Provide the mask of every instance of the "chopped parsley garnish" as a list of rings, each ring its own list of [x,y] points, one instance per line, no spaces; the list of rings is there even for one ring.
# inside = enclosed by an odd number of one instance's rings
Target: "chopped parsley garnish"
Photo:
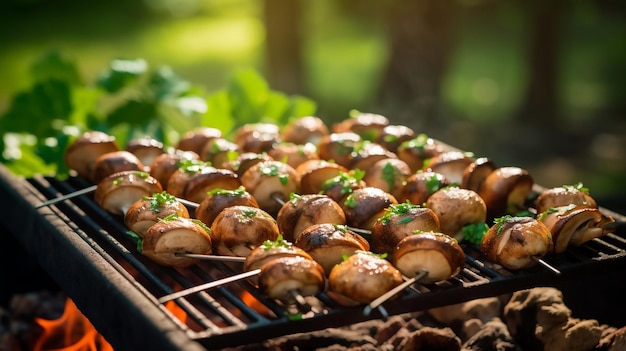
[[[442,184],[439,178],[436,174],[433,174],[425,179],[425,184],[429,193],[433,193],[440,189]]]
[[[208,195],[219,195],[234,196],[239,197],[243,196],[246,192],[246,191],[245,187],[241,186],[235,190],[231,190],[219,188],[213,189],[207,192]]]
[[[277,239],[273,241],[269,240],[263,241],[262,246],[264,250],[268,250],[272,248],[289,248],[293,246],[290,242],[284,240],[282,234],[280,234]]]
[[[295,206],[302,198],[302,196],[293,192],[290,195],[290,197],[289,202],[293,205]]]
[[[210,234],[211,232],[210,228],[203,222],[197,219],[192,219],[192,223],[193,222],[203,228],[206,232]]]
[[[271,163],[270,165],[262,167],[261,168],[260,170],[261,174],[268,176],[277,176],[282,184],[285,185],[287,184],[289,179],[287,175],[281,172],[280,168],[279,170],[279,165],[275,163]]]
[[[394,188],[396,176],[396,170],[392,163],[391,162],[387,162],[383,168],[382,171],[382,179],[387,183],[388,189],[392,190]]]
[[[346,194],[352,191],[353,187],[358,185],[366,173],[358,168],[347,172],[341,172],[336,176],[325,181],[322,186],[322,190],[320,193],[324,192],[336,185],[340,185],[341,189],[341,194]]]
[[[487,224],[483,222],[474,223],[468,224],[462,227],[463,239],[473,244],[480,245],[483,237],[486,232],[487,232],[489,228]]]
[[[393,204],[388,207],[385,211],[384,215],[377,220],[385,224],[389,224],[392,217],[396,216],[400,216],[404,215],[408,213],[413,209],[418,208],[419,206],[412,204],[407,200],[407,202],[399,204]],[[405,224],[411,222],[413,218],[409,216],[404,218],[399,219],[396,223],[399,224]]]
[[[401,144],[401,147],[407,149],[413,149],[417,150],[420,156],[424,156],[424,147],[428,142],[430,138],[425,134],[424,133],[420,133],[419,135],[412,139],[406,141]]]
[[[496,235],[500,235],[503,229],[505,222],[510,219],[514,217],[510,215],[506,215],[498,218],[496,218],[494,219],[494,223],[497,227],[496,228]]]
[[[179,161],[179,169],[186,173],[187,174],[195,174],[199,172],[204,168],[211,166],[211,163],[197,160],[189,159],[184,159]]]
[[[145,198],[150,201],[150,210],[158,213],[168,203],[177,202],[177,198],[170,194],[165,191],[153,194],[151,197]]]
[[[582,182],[579,182],[573,185],[563,185],[562,187],[569,191],[575,192],[576,191],[580,191],[584,193],[589,194],[589,189],[585,187],[584,187]]]
[[[350,208],[354,208],[358,205],[358,201],[356,199],[353,192],[346,197],[346,198],[344,202],[345,205]]]
[[[541,221],[544,221],[548,215],[555,213],[557,213],[562,214],[570,211],[577,207],[576,206],[575,204],[570,204],[566,206],[555,207],[551,207],[546,210],[540,214],[538,215],[537,219]]]
[[[137,251],[140,253],[142,252],[143,240],[139,235],[134,232],[129,230],[130,231],[126,231],[126,235],[135,243]]]

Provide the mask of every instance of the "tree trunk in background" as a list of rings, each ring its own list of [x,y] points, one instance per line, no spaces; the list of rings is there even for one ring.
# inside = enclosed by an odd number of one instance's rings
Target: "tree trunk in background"
[[[379,103],[387,114],[393,114],[393,120],[411,127],[421,129],[425,126],[436,124],[440,105],[441,85],[448,64],[449,56],[454,40],[453,29],[451,25],[455,16],[456,2],[452,0],[429,0],[409,1],[394,1],[389,4],[388,23],[390,47],[390,56],[382,79],[378,97]]]
[[[303,94],[303,65],[301,55],[301,44],[300,15],[301,5],[299,0],[264,0],[264,9],[266,36],[266,58],[267,78],[272,89],[291,94]]]
[[[528,82],[525,99],[523,102],[519,116],[519,121],[546,129],[557,126],[560,120],[558,83],[559,79],[560,48],[560,29],[564,12],[564,4],[561,0],[549,1],[543,1],[539,0],[522,2],[530,21],[528,49]]]

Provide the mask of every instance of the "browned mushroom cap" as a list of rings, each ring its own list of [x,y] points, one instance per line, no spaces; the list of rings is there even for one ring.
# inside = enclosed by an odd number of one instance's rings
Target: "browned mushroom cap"
[[[403,161],[396,158],[389,158],[379,160],[370,167],[366,168],[366,172],[363,179],[368,186],[377,187],[393,195],[397,199],[402,193],[405,184],[408,178],[412,173],[409,166]]]
[[[218,168],[226,168],[228,164],[234,160],[236,160],[240,151],[239,147],[235,143],[223,138],[214,138],[206,143],[201,151],[200,155],[201,159]]]
[[[579,246],[586,242],[595,238],[602,237],[610,231],[604,229],[606,224],[610,222],[615,222],[613,218],[603,214],[596,208],[571,204],[570,205],[551,208],[538,215],[537,219],[546,225],[552,234],[552,240],[554,244],[554,252],[558,254],[565,251],[569,245]]]
[[[177,170],[187,161],[199,160],[199,156],[195,152],[187,151],[171,150],[156,157],[150,165],[150,174],[155,178],[163,185],[167,185],[171,175]]]
[[[91,179],[92,170],[97,158],[104,154],[119,151],[119,148],[114,137],[105,133],[98,131],[92,131],[84,133],[71,143],[66,150],[64,156],[64,160],[68,168],[75,171],[79,175],[87,179]]]
[[[166,152],[165,151],[163,143],[149,136],[144,137],[130,140],[127,144],[125,149],[133,154],[138,157],[141,162],[144,166],[149,166],[153,162],[155,158]],[[150,171],[147,168],[146,171]]]
[[[292,304],[296,302],[294,292],[301,296],[314,296],[324,289],[325,285],[325,275],[323,269],[316,261],[299,256],[294,257],[281,257],[270,261],[263,265],[260,273],[258,277],[258,285],[260,290],[270,298],[278,300],[285,304]]]
[[[124,222],[128,228],[139,236],[143,238],[148,228],[159,221],[167,217],[174,216],[189,218],[190,216],[187,208],[174,197],[166,192],[152,194],[151,196],[145,196],[131,205],[124,215]]]
[[[404,142],[412,139],[416,136],[414,131],[410,128],[406,126],[400,125],[388,125],[383,128],[382,132],[379,136],[375,141],[376,142],[384,147],[388,150],[394,153],[397,153],[398,147]]]
[[[299,179],[295,170],[290,166],[284,163],[277,161],[266,161],[257,164],[249,168],[241,178],[242,184],[254,197],[257,201],[260,208],[275,216],[282,206],[283,202],[289,199],[291,193],[298,193],[300,186]]]
[[[487,218],[489,221],[495,218],[500,217],[506,214],[514,214],[527,209],[525,203],[532,190],[534,182],[530,174],[524,169],[517,167],[501,167],[490,173],[482,184],[479,194],[484,201],[487,207]]]
[[[411,139],[400,144],[397,149],[397,154],[398,158],[406,162],[410,167],[412,172],[416,172],[423,169],[426,162],[443,151],[443,147],[433,139],[422,133]]]
[[[332,133],[321,138],[317,145],[317,152],[321,159],[334,162],[347,168],[350,168],[351,162],[352,154],[361,140],[361,138],[358,134],[351,132],[344,132],[342,133]]]
[[[577,205],[586,206],[594,208],[598,207],[596,202],[589,194],[587,189],[583,187],[581,183],[574,185],[568,185],[547,189],[540,193],[536,200],[536,209],[538,214],[546,211],[551,208],[565,206],[572,204]]]
[[[144,166],[138,158],[133,154],[127,151],[117,151],[115,152],[107,153],[100,156],[95,161],[90,179],[96,184],[108,176],[115,173],[132,170],[133,171],[145,171]]]
[[[274,145],[267,153],[270,156],[275,160],[278,160],[288,164],[295,169],[301,164],[309,160],[319,159],[315,145],[310,143],[304,144],[298,144],[282,142]]]
[[[167,192],[178,198],[185,198],[186,194],[186,188],[189,181],[194,175],[200,172],[202,168],[212,168],[209,163],[197,160],[181,160],[177,164],[177,168],[169,177],[165,187]]]
[[[494,162],[489,159],[485,157],[482,157],[477,159],[473,162],[468,165],[464,171],[461,184],[459,185],[463,188],[469,189],[479,193],[481,187],[488,175],[497,169]]]
[[[263,265],[271,260],[281,257],[290,257],[299,256],[313,260],[313,259],[308,253],[279,237],[276,241],[266,241],[261,245],[252,250],[245,260],[243,266],[243,271],[251,271],[256,269],[260,269]],[[248,279],[256,285],[258,282],[258,277],[254,276]]]
[[[201,202],[195,210],[195,217],[204,223],[210,226],[214,220],[224,208],[235,206],[247,206],[259,208],[259,206],[255,198],[251,194],[247,192],[243,186],[241,186],[235,190],[219,189],[214,189],[208,192],[207,197]]]
[[[348,118],[340,122],[333,125],[332,128],[333,133],[353,132],[359,135],[364,140],[375,141],[382,132],[383,128],[389,124],[389,120],[382,115],[370,113],[361,113],[353,117]]]
[[[279,236],[279,229],[274,218],[261,209],[249,206],[232,206],[223,209],[215,219],[211,226],[211,234],[214,241],[215,250],[221,255],[247,257],[251,251],[268,240],[273,241],[277,240]]]
[[[408,177],[397,200],[400,202],[404,202],[408,201],[413,204],[419,204],[417,205],[425,204],[427,200],[432,194],[440,189],[452,184],[441,174],[430,171],[419,171]]]
[[[242,177],[245,172],[251,167],[256,164],[265,161],[274,161],[274,159],[266,153],[258,153],[246,152],[238,155],[236,159],[228,162],[224,167],[233,171],[236,172],[239,177]]]
[[[183,134],[183,135],[176,145],[176,149],[184,151],[191,151],[199,155],[201,155],[204,147],[208,142],[214,139],[222,137],[222,133],[219,129],[208,127],[201,127],[194,130],[189,131]]]
[[[431,171],[442,174],[453,184],[461,185],[465,169],[475,160],[464,152],[458,151],[445,151],[431,158],[426,168]]]
[[[208,228],[196,220],[180,217],[170,217],[166,220],[161,220],[149,228],[145,234],[142,243],[142,254],[162,265],[182,268],[187,267],[197,262],[198,259],[175,255],[178,253],[207,254],[212,254],[212,240]]]
[[[551,252],[553,248],[553,243],[549,229],[542,222],[530,217],[519,217],[506,216],[495,219],[495,224],[490,227],[483,237],[481,243],[481,253],[490,261],[501,265],[506,268],[513,270],[524,269],[535,266],[538,263],[533,258],[540,258]]]
[[[393,266],[390,262],[370,252],[358,251],[345,260],[334,266],[328,277],[330,291],[342,297],[358,303],[369,303],[402,283],[403,279],[400,271]]]
[[[350,157],[350,163],[348,168],[355,169],[369,170],[377,161],[389,159],[398,158],[395,154],[389,151],[381,145],[368,141],[362,141],[356,145],[356,146]]]
[[[453,186],[449,186],[441,189],[432,194],[428,199],[426,203],[426,207],[430,208],[436,213],[441,225],[441,232],[450,236],[454,237],[458,240],[462,240],[462,227],[468,224],[485,222],[487,217],[487,209],[485,203],[481,197],[474,191]]]
[[[282,140],[285,142],[289,142],[297,144],[302,144],[311,143],[315,145],[323,137],[329,134],[329,130],[321,118],[314,116],[304,116],[306,117],[301,117],[291,120],[285,127],[282,133]]]
[[[151,177],[148,173],[141,171],[123,171],[109,176],[98,183],[97,188],[94,194],[94,201],[104,210],[117,215],[124,215],[130,207],[133,204],[145,196],[149,196],[155,193],[159,193],[163,191],[162,187],[155,178]]]
[[[308,194],[302,195],[292,194],[290,200],[286,202],[279,211],[276,218],[280,230],[285,239],[291,242],[295,242],[304,229],[315,224],[328,223],[343,225],[347,222],[342,209],[339,204],[326,195],[316,194]]]
[[[342,225],[336,225],[327,223],[313,225],[305,229],[293,244],[305,251],[324,268],[324,272],[330,272],[334,265],[340,263],[345,255],[351,255],[358,250],[369,251],[369,244],[366,239]]]
[[[255,123],[251,124],[246,124],[238,129],[234,137],[234,143],[238,145],[239,149],[243,152],[252,152],[259,153],[266,152],[271,149],[273,145],[281,141],[280,136],[280,131],[277,125],[269,123]]]
[[[393,257],[394,266],[407,277],[414,277],[421,271],[427,272],[426,277],[422,278],[421,283],[431,283],[448,280],[459,273],[463,267],[465,262],[465,256],[456,239],[439,232],[425,232],[409,236],[400,241],[395,250]]]
[[[386,209],[391,205],[398,204],[397,200],[390,194],[378,188],[372,187],[367,187],[355,190],[340,204],[342,207],[346,216],[346,221],[349,226],[367,230],[371,230],[378,219],[384,215]]]
[[[371,244],[373,252],[380,253],[386,253],[390,256],[392,256],[396,247],[401,240],[408,236],[415,234],[415,232],[440,232],[440,222],[435,212],[428,208],[421,207],[408,203],[400,203],[402,204],[392,205],[387,208],[384,215],[377,220],[372,229]]]
[[[300,192],[303,194],[316,194],[321,192],[325,183],[330,179],[348,171],[348,169],[334,162],[326,161],[327,160],[313,159],[315,160],[310,160],[303,163],[296,168],[296,172],[300,180]]]
[[[196,203],[200,203],[207,197],[209,192],[215,189],[235,190],[242,185],[237,175],[233,171],[208,166],[206,167],[202,167],[188,179],[183,197],[188,200]]]
[[[364,188],[368,185],[361,179],[366,175],[364,171],[357,169],[353,170],[345,171],[323,183],[321,193],[328,196],[340,204],[344,202],[347,196],[351,194],[355,190]]]

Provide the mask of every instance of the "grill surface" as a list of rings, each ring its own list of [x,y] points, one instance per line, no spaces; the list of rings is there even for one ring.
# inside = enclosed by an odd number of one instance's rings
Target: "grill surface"
[[[102,211],[89,194],[44,208],[34,209],[39,202],[89,186],[80,179],[72,178],[66,181],[39,177],[27,180],[15,178],[4,167],[0,167],[0,192],[3,224],[66,292],[96,327],[116,349],[180,349],[191,350],[214,349],[254,342],[283,335],[340,326],[382,317],[378,310],[365,317],[362,306],[344,308],[323,292],[310,300],[315,310],[301,316],[293,307],[286,307],[266,298],[245,279],[162,304],[158,302],[159,298],[179,290],[240,273],[241,263],[204,262],[186,269],[174,269],[157,265],[136,251],[133,240],[128,237],[121,218]],[[413,285],[397,298],[382,305],[388,314],[392,315],[452,304],[538,286],[552,286],[562,281],[584,278],[598,272],[626,268],[626,236],[622,227],[619,232],[592,241],[578,248],[570,248],[562,254],[546,257],[545,261],[562,271],[560,276],[541,266],[527,271],[511,272],[494,267],[482,259],[476,247],[465,246],[466,266],[460,274],[448,281],[431,285]],[[622,222],[626,217],[604,210]]]

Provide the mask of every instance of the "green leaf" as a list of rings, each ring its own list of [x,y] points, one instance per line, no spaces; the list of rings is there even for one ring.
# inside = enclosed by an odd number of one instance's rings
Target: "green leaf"
[[[132,126],[140,126],[145,124],[154,119],[157,113],[157,107],[154,101],[148,101],[128,100],[126,103],[119,107],[110,114],[107,119],[110,125],[126,123],[130,124]]]
[[[147,72],[148,68],[148,65],[146,61],[142,59],[117,59],[111,61],[110,66],[101,75],[97,83],[101,88],[110,93],[115,93],[136,82],[140,76]]]
[[[184,79],[173,71],[170,67],[164,66],[152,73],[149,80],[149,85],[154,93],[156,101],[166,98],[179,97],[188,92],[191,88],[191,83]]]
[[[41,82],[51,80],[51,79],[61,81],[71,85],[79,85],[83,83],[76,64],[72,59],[58,51],[50,51],[37,59],[30,68],[30,73],[34,82]]]
[[[232,108],[231,101],[228,94],[224,89],[211,95],[206,99],[207,111],[202,117],[201,124],[206,126],[210,126],[218,129],[225,133],[233,130],[236,123],[231,113]]]
[[[269,92],[269,87],[266,81],[255,71],[251,69],[237,71],[228,86],[227,90],[231,101],[232,115],[235,119],[238,125],[258,122],[263,116]]]

